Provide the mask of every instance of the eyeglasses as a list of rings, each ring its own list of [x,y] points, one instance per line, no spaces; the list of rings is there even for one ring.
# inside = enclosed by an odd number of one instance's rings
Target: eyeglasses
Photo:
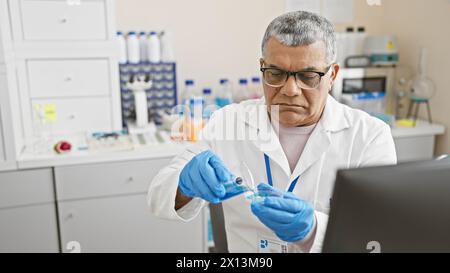
[[[264,83],[272,87],[278,88],[284,86],[290,76],[295,76],[297,87],[304,89],[316,89],[319,87],[322,77],[326,75],[329,71],[332,65],[331,65],[326,68],[325,72],[311,71],[303,71],[291,72],[276,68],[265,68],[263,67],[259,69],[263,74]]]

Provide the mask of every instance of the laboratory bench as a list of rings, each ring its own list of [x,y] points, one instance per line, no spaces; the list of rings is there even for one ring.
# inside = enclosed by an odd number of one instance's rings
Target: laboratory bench
[[[146,200],[149,184],[158,171],[168,164],[172,157],[184,150],[185,144],[157,144],[149,148],[138,150],[107,152],[102,153],[85,151],[62,155],[55,154],[33,155],[22,154],[17,161],[16,170],[0,171],[0,252],[73,252],[72,246],[79,243],[82,252],[208,252],[207,233],[207,210],[192,222],[186,223],[159,219],[150,213]]]

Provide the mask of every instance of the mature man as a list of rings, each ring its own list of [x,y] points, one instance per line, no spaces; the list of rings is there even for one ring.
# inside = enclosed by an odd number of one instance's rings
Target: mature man
[[[148,203],[152,212],[158,216],[185,221],[193,219],[208,202],[223,204],[229,251],[234,252],[320,252],[327,223],[331,196],[337,169],[371,165],[396,164],[396,155],[393,140],[387,125],[363,112],[341,105],[328,94],[340,69],[336,61],[336,45],[333,25],[324,18],[312,13],[299,11],[284,14],[273,20],[267,28],[262,44],[261,70],[263,75],[265,98],[234,104],[217,111],[203,131],[203,139],[178,156],[154,178],[149,188]],[[229,198],[229,183],[236,177],[245,176],[242,165],[247,167],[258,185],[257,189],[264,197],[249,200],[248,195],[242,194]],[[228,133],[231,129],[236,130],[230,137]]]

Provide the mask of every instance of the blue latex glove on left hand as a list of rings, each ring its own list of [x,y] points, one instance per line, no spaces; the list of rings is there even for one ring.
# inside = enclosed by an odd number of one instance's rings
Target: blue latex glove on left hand
[[[314,210],[308,202],[302,200],[292,193],[284,192],[274,188],[267,184],[263,183],[258,185],[258,192],[264,196],[264,199],[259,201],[253,201],[251,205],[251,209],[254,215],[265,225],[274,232],[282,240],[288,242],[295,242],[304,239],[310,232],[314,224]]]

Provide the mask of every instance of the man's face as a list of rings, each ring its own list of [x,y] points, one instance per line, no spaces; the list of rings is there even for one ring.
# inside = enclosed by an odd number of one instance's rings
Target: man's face
[[[319,41],[307,46],[288,47],[282,44],[276,38],[271,38],[266,45],[265,55],[261,62],[261,67],[270,67],[292,72],[303,71],[312,71],[328,73],[323,76],[318,87],[314,89],[306,89],[300,88],[296,82],[295,77],[291,76],[282,87],[274,87],[264,84],[264,92],[269,114],[273,106],[279,106],[279,122],[285,127],[306,126],[311,125],[318,122],[322,114],[327,98],[328,93],[331,89],[334,80],[339,70],[339,65],[333,64],[328,72],[326,70],[330,64],[326,63],[326,47],[324,42]]]

